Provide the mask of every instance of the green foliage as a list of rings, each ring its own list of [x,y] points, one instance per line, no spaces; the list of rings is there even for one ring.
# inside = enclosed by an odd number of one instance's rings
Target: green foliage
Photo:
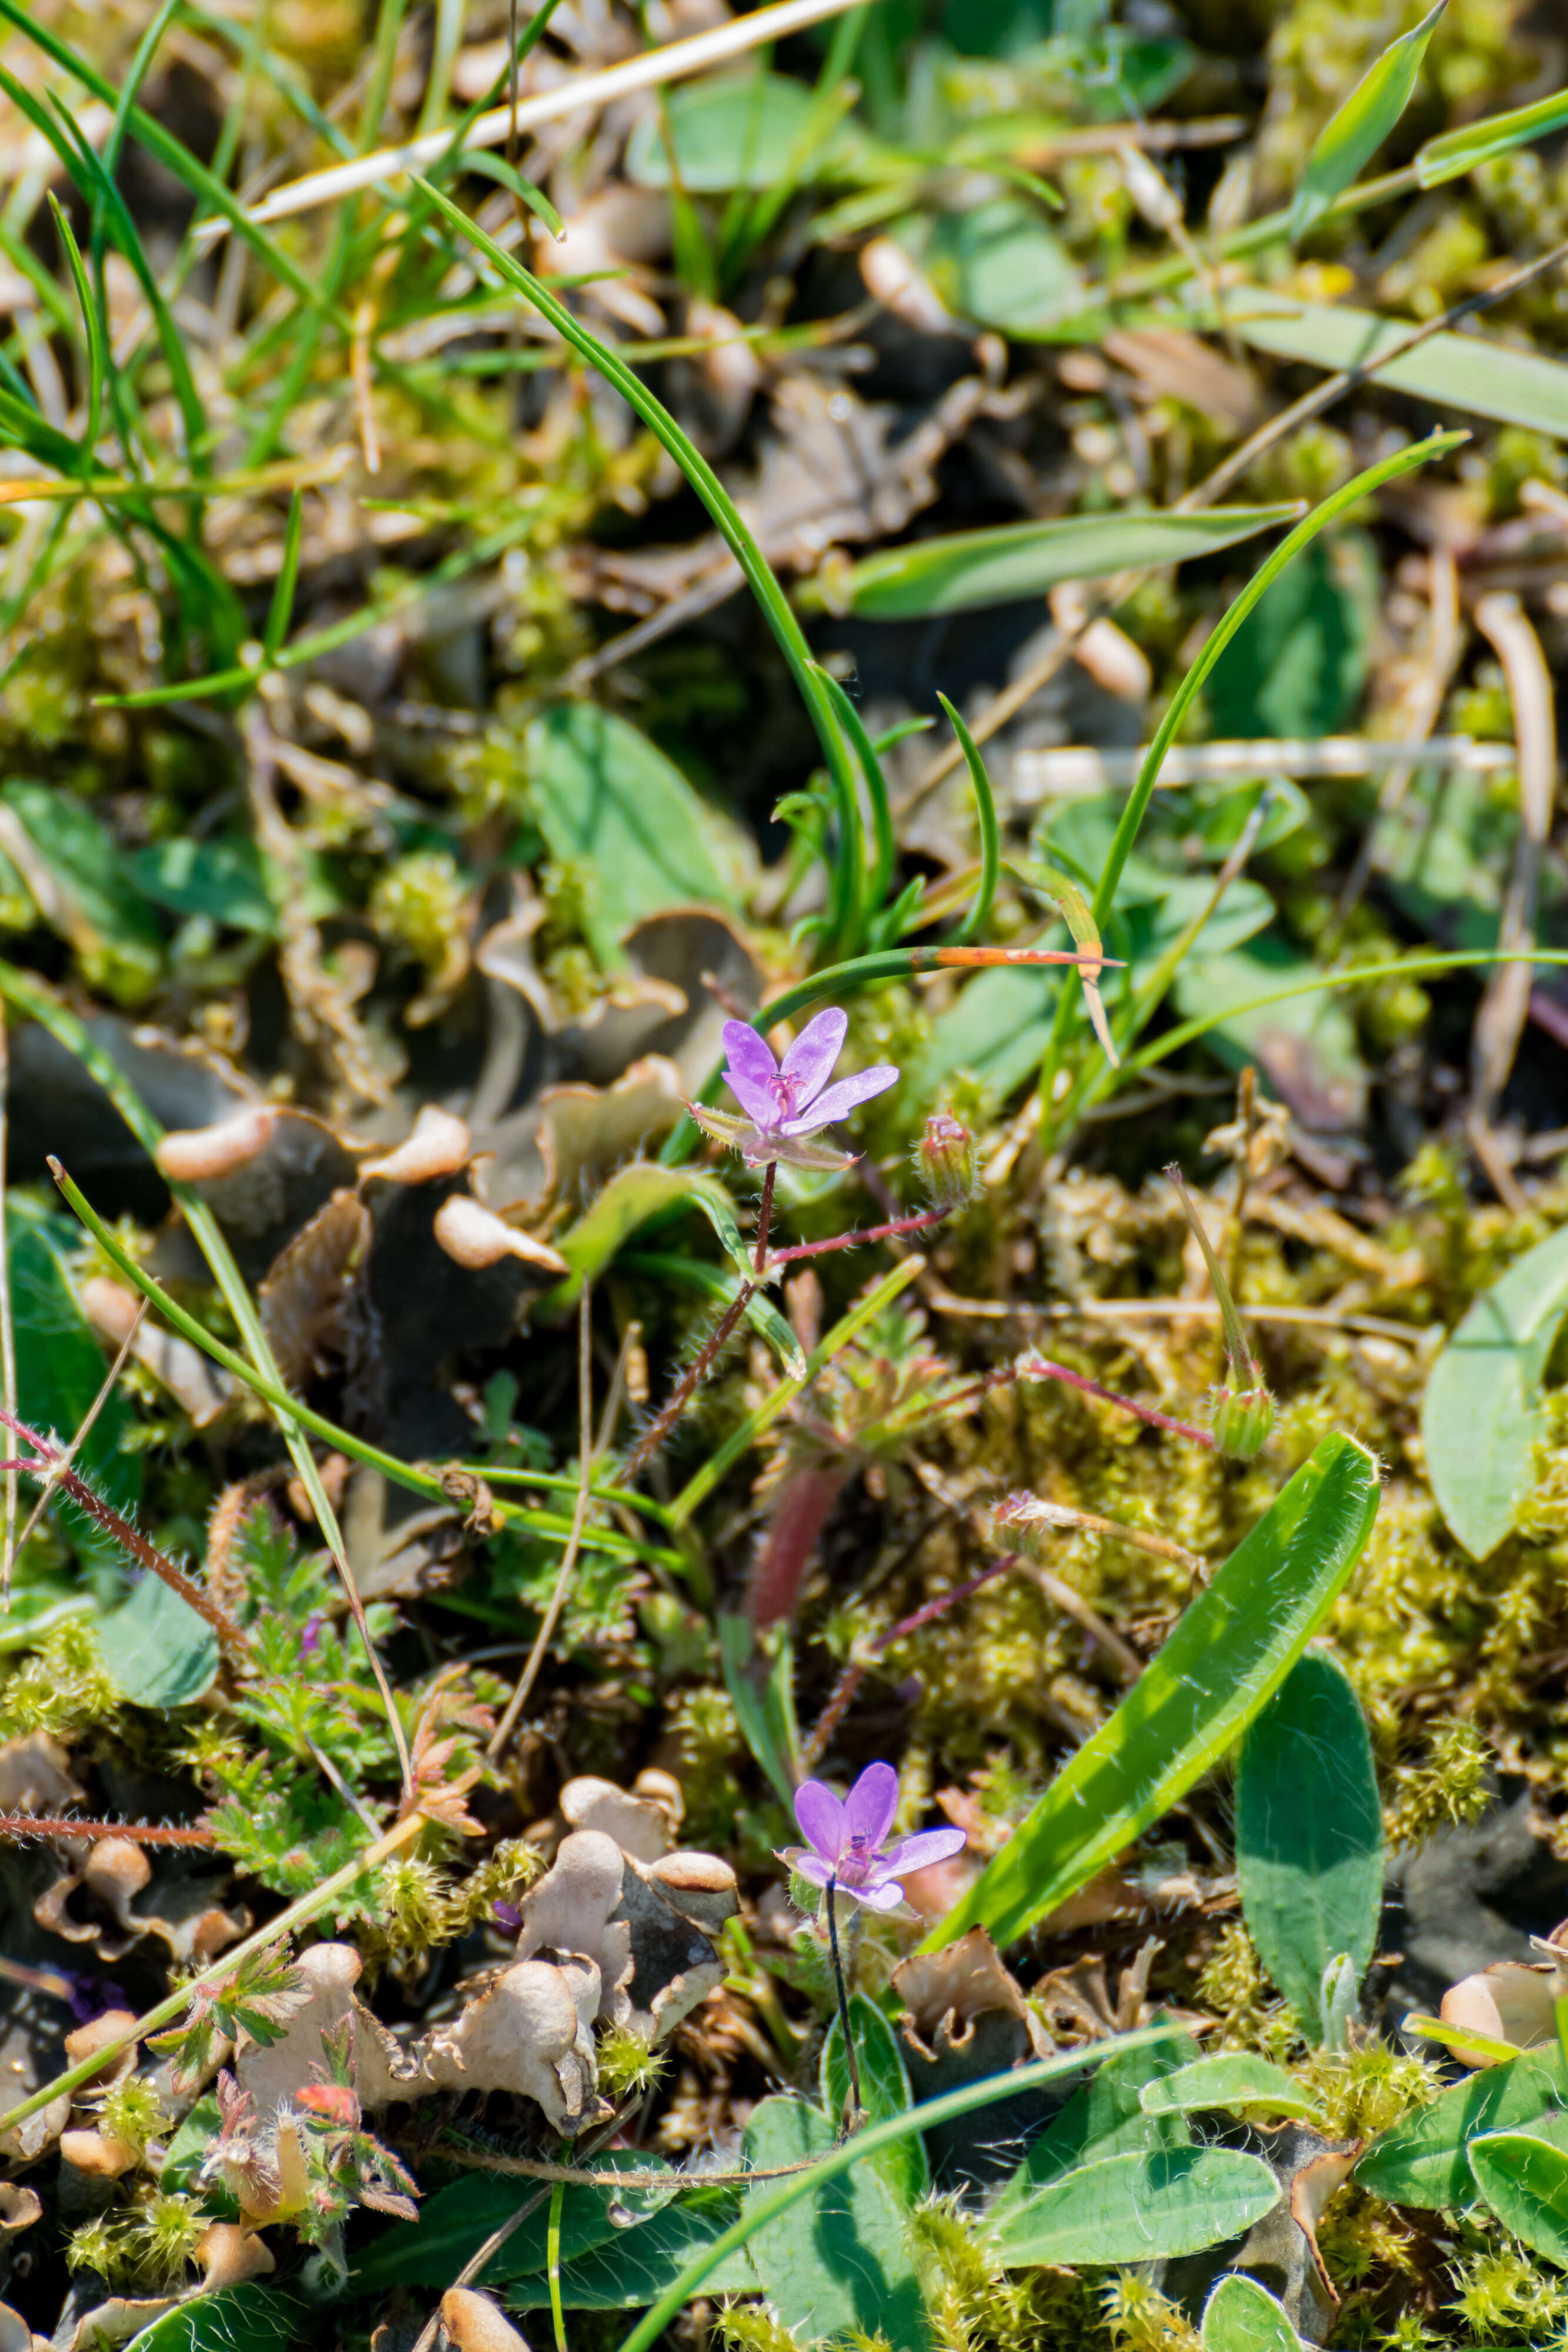
[[[260,1948],[245,1958],[231,1977],[198,1991],[187,2021],[151,2044],[173,2058],[176,2074],[198,2081],[210,2070],[211,2053],[216,2039],[235,2040],[242,2030],[265,2047],[281,2039],[290,2016],[307,1996],[304,1979],[293,1965],[286,1943]]]
[[[1345,1672],[1327,1652],[1314,1649],[1301,1657],[1240,1743],[1236,1781],[1236,1844],[1238,1876],[1247,1926],[1270,1975],[1291,2004],[1301,2029],[1315,2043],[1335,2039],[1327,1988],[1343,1956],[1349,1962],[1352,1989],[1358,1988],[1375,1948],[1382,1902],[1384,1866],[1382,1816],[1366,1721]]]
[[[1568,1227],[1539,1243],[1475,1300],[1432,1369],[1422,1404],[1422,1440],[1433,1489],[1449,1528],[1475,1559],[1485,1559],[1510,1532],[1530,1480],[1544,1370],[1568,1306]]]

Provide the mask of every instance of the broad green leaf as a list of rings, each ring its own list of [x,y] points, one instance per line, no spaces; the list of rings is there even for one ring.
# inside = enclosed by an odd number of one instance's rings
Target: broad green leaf
[[[149,1571],[128,1600],[97,1624],[98,1642],[104,1665],[124,1699],[136,1706],[163,1709],[186,1704],[200,1696],[211,1685],[220,1662],[216,1633],[178,1593]]]
[[[570,2310],[633,2310],[647,2305],[672,2284],[694,2256],[705,2251],[735,2221],[738,2203],[733,2192],[711,2191],[680,2198],[634,2229],[607,2228],[597,2243],[574,2260],[563,2261],[559,2280],[561,2306]],[[731,2255],[705,2283],[705,2292],[756,2294],[757,2277],[743,2250]],[[507,2301],[519,2312],[545,2308],[548,2290],[541,2265],[526,2273],[509,2291]],[[529,2338],[537,2346],[543,2340],[536,2328]]]
[[[791,1814],[794,1791],[803,1777],[793,1691],[793,1646],[788,1625],[779,1624],[759,1640],[746,1615],[720,1614],[717,1622],[724,1678],[748,1748]]]
[[[1180,1618],[1169,1640],[1104,1726],[1075,1755],[967,1895],[927,1937],[925,1948],[937,1948],[977,1925],[987,1926],[999,1944],[1015,1940],[1105,1866],[1223,1757],[1283,1680],[1344,1585],[1364,1547],[1377,1507],[1376,1461],[1352,1439],[1337,1433],[1322,1440],[1258,1524]]]
[[[710,194],[739,189],[768,191],[800,165],[801,143],[810,139],[814,100],[810,87],[801,80],[758,69],[706,78],[671,92],[664,110],[674,144],[680,184],[690,194]],[[638,124],[627,147],[626,171],[632,183],[650,188],[670,187],[672,176],[659,115],[649,112]],[[851,129],[836,128],[811,160],[814,174],[838,171],[864,143]]]
[[[1508,1535],[1533,1475],[1533,1445],[1542,1433],[1540,1384],[1568,1306],[1568,1225],[1531,1248],[1473,1303],[1432,1366],[1421,1410],[1422,1444],[1434,1495],[1450,1529],[1476,1560],[1484,1559]]]
[[[1568,2116],[1557,2114],[1542,2117],[1527,2131],[1502,2132],[1475,2139],[1469,2148],[1470,2168],[1479,2189],[1506,2229],[1533,2250],[1558,2265],[1568,2266]]]
[[[1525,107],[1491,116],[1431,140],[1416,153],[1416,165],[1419,184],[1425,189],[1434,187],[1520,145],[1548,134],[1568,122],[1568,89]]]
[[[199,2174],[223,2126],[216,2096],[209,2095],[197,2101],[169,2139],[159,2178],[159,2187],[165,2191],[183,2191],[195,2187]]]
[[[1301,1657],[1240,1743],[1236,1782],[1236,1845],[1238,1875],[1247,1927],[1272,1979],[1291,2005],[1303,2032],[1315,2043],[1327,2038],[1320,1998],[1326,1969],[1342,1954],[1349,1954],[1358,1984],[1375,1948],[1382,1902],[1384,1852],[1382,1815],[1369,1736],[1362,1706],[1342,1665],[1325,1652],[1313,1649]]]
[[[1336,995],[1320,991],[1318,967],[1281,938],[1270,933],[1233,950],[1188,956],[1176,971],[1171,993],[1183,1015],[1224,1016],[1206,1033],[1214,1049],[1233,1067],[1255,1061],[1273,1088],[1308,1127],[1330,1131],[1356,1126],[1364,1111],[1367,1080],[1350,1013]],[[1297,982],[1302,992],[1260,1007],[1253,1001]]]
[[[1375,553],[1366,532],[1350,528],[1314,541],[1271,585],[1214,666],[1204,689],[1213,733],[1227,740],[1315,737],[1335,732],[1353,720],[1368,680],[1378,615],[1380,575]]]
[[[1301,2352],[1301,2339],[1283,2308],[1257,2280],[1237,2272],[1220,2279],[1204,2312],[1202,2334],[1203,2352]]]
[[[1299,506],[1276,505],[1217,509],[1202,514],[1120,510],[939,536],[888,550],[804,584],[795,598],[801,609],[821,609],[831,600],[833,611],[882,619],[923,617],[1040,596],[1061,582],[1107,577],[1124,569],[1169,564],[1202,556],[1298,519]]]
[[[1117,2157],[1148,2155],[1187,2147],[1192,2136],[1182,2113],[1152,2114],[1142,2105],[1148,2087],[1185,2072],[1197,2054],[1197,2044],[1175,2029],[1145,2049],[1112,2058],[1069,2098],[1060,2112],[1030,2145],[1022,2161],[1000,2188],[988,2212],[988,2227],[1006,2231],[1021,2227],[1035,2199],[1070,2175]]]
[[[1561,437],[1568,437],[1568,364],[1485,335],[1443,331],[1378,370],[1377,383],[1446,409],[1457,409]],[[1228,292],[1225,315],[1228,329],[1251,346],[1333,371],[1366,365],[1409,335],[1409,324],[1352,307],[1302,303],[1250,284]]]
[[[542,1316],[562,1313],[573,1307],[584,1280],[594,1280],[612,1263],[627,1239],[651,1218],[684,1202],[704,1214],[740,1277],[750,1269],[750,1258],[728,1193],[716,1177],[643,1160],[620,1170],[609,1181],[582,1217],[554,1243],[571,1272],[539,1301],[536,1312]],[[764,1292],[758,1292],[746,1308],[746,1319],[766,1339],[792,1376],[801,1375],[805,1359],[791,1327]],[[733,1283],[724,1283],[725,1296],[733,1296]]]
[[[1468,2152],[1474,2139],[1491,2134],[1534,2129],[1539,2119],[1568,2099],[1568,2082],[1560,2053],[1543,2050],[1472,2075],[1441,2094],[1434,2103],[1377,2137],[1357,2165],[1354,2178],[1368,2192],[1391,2202],[1428,2209],[1458,2209],[1471,2201],[1477,2190]]]
[[[385,2232],[357,2262],[350,2279],[355,2290],[408,2285],[445,2287],[488,2237],[538,2191],[538,2181],[470,2173],[423,2200],[417,2222],[400,2224]],[[561,2242],[563,2262],[569,2263],[617,2233],[610,2192],[585,2185],[568,2186],[563,2202]],[[543,2203],[514,2230],[486,2267],[486,2276],[499,2283],[544,2269],[547,2260],[548,2210]],[[642,2151],[607,2151],[593,2160],[605,2169],[657,2169],[664,2160]],[[619,2200],[632,2213],[654,2212],[675,2189],[673,2177],[670,2189],[627,2190]]]
[[[205,917],[216,923],[266,937],[276,936],[277,920],[259,853],[248,839],[220,839],[205,843],[183,835],[135,853],[124,862],[134,883],[146,898],[179,914]],[[335,910],[336,899],[323,893],[324,903],[307,903],[304,910],[314,918]]]
[[[123,860],[105,824],[84,801],[58,786],[16,777],[0,791],[5,812],[16,829],[0,842],[22,873],[45,920],[68,942],[79,960],[89,986],[129,1005],[141,1001],[157,982],[162,964],[162,934],[150,908],[125,878]]]
[[[124,2352],[281,2352],[284,2345],[299,2339],[304,2332],[305,2310],[296,2295],[250,2280],[234,2287],[179,2304],[131,2339]]]
[[[1212,2147],[1186,2147],[1117,2156],[1080,2168],[1041,2189],[991,2238],[994,2252],[1008,2269],[1040,2263],[1124,2263],[1197,2252],[1246,2231],[1278,2202],[1281,2190],[1272,2170],[1257,2157]]]
[[[1175,2073],[1147,2084],[1141,2095],[1144,2112],[1150,2115],[1182,2114],[1219,2110],[1248,2115],[1261,2113],[1309,2119],[1317,2116],[1315,2105],[1287,2071],[1252,2053],[1230,2052],[1200,2057]]]
[[[958,318],[1023,333],[1053,320],[1082,299],[1082,282],[1061,237],[1048,225],[1039,203],[1019,194],[1007,193],[969,207],[895,224],[894,234],[908,247],[946,308]]]
[[[747,2248],[766,2300],[783,2326],[812,2343],[854,2329],[882,2334],[903,2352],[925,2352],[930,2337],[910,2251],[905,2217],[894,2201],[875,2164],[868,2163],[839,2176],[753,2231]],[[795,2097],[769,2097],[755,2109],[745,2132],[746,2161],[760,2170],[825,2155],[835,2145],[835,2126],[821,2111]],[[744,2192],[747,2207],[765,2198],[767,2183]]]
[[[1440,0],[1418,25],[1383,51],[1354,90],[1329,121],[1314,143],[1300,183],[1291,215],[1291,236],[1298,239],[1358,176],[1398,121],[1410,100],[1431,36],[1448,3]]]
[[[553,857],[573,867],[587,895],[584,928],[596,958],[607,971],[625,965],[622,938],[638,920],[670,907],[700,901],[734,908],[738,902],[734,877],[715,855],[713,843],[726,832],[725,819],[705,805],[670,761],[626,720],[588,703],[559,703],[541,715],[528,729],[528,751],[532,805]]]
[[[19,1197],[6,1203],[6,1239],[20,1417],[65,1444],[75,1435],[99,1392],[110,1366],[103,1349],[85,1321],[68,1278],[67,1253],[76,1245],[76,1232],[67,1221],[33,1209]],[[124,1444],[133,1417],[122,1392],[109,1396],[77,1454],[77,1467],[120,1511],[134,1511],[141,1488],[141,1456]],[[80,1555],[121,1572],[129,1566],[120,1549],[70,1500],[59,1496],[52,1507]]]
[[[912,2095],[901,2050],[893,2024],[878,2006],[859,1991],[851,1994],[850,2008],[864,2112],[872,2123],[909,2110]],[[929,2171],[924,2144],[916,2133],[894,2143],[873,2164],[897,2208],[909,2211],[929,2188]],[[851,2090],[841,2020],[835,2014],[824,2042],[820,2067],[821,2099],[825,2112],[832,2121],[842,2116]]]

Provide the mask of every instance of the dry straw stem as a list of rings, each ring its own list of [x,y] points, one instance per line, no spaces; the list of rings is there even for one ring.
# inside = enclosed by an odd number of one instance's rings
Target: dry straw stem
[[[492,1763],[503,1756],[553,1637],[569,1592],[591,1498],[593,1452],[591,1433],[592,1384],[591,1286],[585,1281],[579,1296],[579,1393],[580,1465],[577,1497],[570,1530],[554,1590],[521,1674],[486,1750]]]
[[[1541,865],[1550,835],[1556,784],[1557,752],[1552,680],[1536,630],[1517,594],[1504,591],[1481,596],[1474,607],[1474,621],[1502,665],[1514,718],[1521,817],[1512,870],[1499,931],[1499,951],[1514,956],[1527,955],[1533,943]],[[1527,1013],[1531,977],[1530,963],[1522,961],[1502,964],[1490,977],[1471,1037],[1475,1119],[1489,1125],[1513,1064]]]
[[[413,1841],[424,1825],[424,1815],[414,1811],[348,1864],[138,2019],[93,2053],[0,2116],[0,2136],[41,2112],[57,2098],[74,2092],[95,2076],[119,2051],[177,2023],[195,1996],[229,1979],[246,1961],[308,1923],[365,1874]],[[459,1791],[473,1784],[479,1776],[476,1770],[452,1786]]]
[[[464,148],[502,147],[515,134],[700,72],[844,12],[857,0],[784,0],[704,33],[658,47],[601,72],[578,76],[553,89],[487,110],[470,123],[462,142]],[[441,163],[454,144],[451,130],[441,130],[302,177],[276,190],[246,213],[251,225],[262,226],[359,193],[365,188]],[[220,218],[206,225],[197,241],[204,252],[225,234],[231,224]]]

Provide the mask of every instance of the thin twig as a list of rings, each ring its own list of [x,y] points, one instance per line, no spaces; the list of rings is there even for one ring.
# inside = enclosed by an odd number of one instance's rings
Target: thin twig
[[[1187,1438],[1212,1449],[1215,1442],[1211,1433],[1188,1424],[1126,1397],[1068,1368],[1037,1356],[1018,1366],[1019,1378],[1056,1379],[1077,1390],[1129,1412],[1150,1425]]]
[[[779,1253],[769,1262],[768,1250],[777,1161],[768,1162],[759,1203],[755,1264],[758,1279],[741,1284],[727,1309],[662,1409],[633,1448],[621,1475],[628,1486],[673,1430],[688,1402],[719,1355],[761,1285],[765,1269],[797,1253]]]
[[[591,1290],[585,1280],[579,1297],[579,1391],[580,1471],[577,1499],[570,1531],[553,1591],[524,1668],[486,1750],[491,1762],[502,1756],[528,1696],[562,1612],[575,1568],[591,1498],[592,1471],[592,1385]]]
[[[544,2159],[494,2154],[473,2147],[449,2129],[442,2134],[438,2146],[442,2158],[476,2169],[539,2180],[544,2183],[600,2187],[621,2191],[644,2185],[668,2190],[671,2187],[697,2189],[745,2187],[758,2181],[792,2177],[811,2168],[817,2158],[808,2158],[789,2165],[721,2172],[699,2171],[684,2176],[666,2168],[601,2170],[550,2163]],[[406,2140],[400,2144],[425,2147],[429,2143]]]
[[[0,1467],[18,1469],[41,1479],[49,1476],[142,1567],[157,1576],[213,1628],[225,1650],[241,1658],[246,1654],[246,1638],[235,1621],[202,1588],[66,1464],[58,1448],[1,1408],[0,1423],[35,1449],[38,1461],[21,1459]]]

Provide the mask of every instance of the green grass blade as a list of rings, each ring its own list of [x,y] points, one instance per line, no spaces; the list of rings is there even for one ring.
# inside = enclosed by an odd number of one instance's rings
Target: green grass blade
[[[1206,513],[1132,510],[1070,517],[932,537],[883,551],[833,572],[831,592],[834,611],[879,619],[925,618],[1038,596],[1066,582],[1109,577],[1126,570],[1169,564],[1221,551],[1246,538],[1299,519],[1303,509],[1298,503],[1217,509]],[[829,591],[820,573],[795,589],[794,605],[804,613],[826,608]]]
[[[978,940],[989,918],[999,877],[999,836],[994,795],[983,759],[961,715],[945,695],[936,696],[954,728],[966,760],[976,801],[981,848],[981,873],[975,901],[965,921],[952,936],[954,944]]]
[[[1276,579],[1321,531],[1373,491],[1462,445],[1469,436],[1461,431],[1437,431],[1354,478],[1309,513],[1268,558],[1225,612],[1175,694],[1155,732],[1121,816],[1091,906],[1094,920],[1103,934],[1108,928],[1123,871],[1135,842],[1166,754],[1189,708],[1223,652]],[[1055,1084],[1071,1012],[1070,992],[1062,991],[1059,1000],[1040,1081],[1042,1140],[1070,1129],[1101,1081],[1111,1074],[1100,1051],[1086,1059],[1061,1104],[1055,1104]],[[1132,1066],[1124,1058],[1123,1074]]]
[[[224,217],[283,283],[314,308],[321,300],[310,280],[276,240],[250,220],[237,198],[197,162],[182,142],[140,108],[134,108],[130,120],[131,133],[189,190]],[[0,0],[0,17],[36,44],[50,59],[104,103],[112,107],[116,99],[115,86],[29,12],[22,0]],[[351,322],[340,311],[334,321],[347,333]]]
[[[550,323],[567,344],[595,368],[620,394],[665,448],[702,501],[741,568],[774,634],[816,727],[841,804],[858,805],[847,748],[799,622],[762,551],[711,467],[655,395],[530,272],[497,245],[458,207],[424,178],[415,175],[414,182],[452,226],[486,257],[497,273]],[[836,942],[840,953],[859,941]]]
[[[740,2219],[697,2254],[622,2342],[619,2352],[650,2352],[688,2300],[699,2293],[705,2281],[758,2230],[789,2210],[802,2197],[813,2195],[856,2163],[877,2157],[912,2132],[925,2133],[1002,2098],[1014,2096],[1125,2053],[1148,2048],[1170,2032],[1167,2026],[1155,2024],[982,2079],[864,2128],[830,2151],[817,2163],[751,2198]]]
[[[566,229],[559,215],[544,192],[504,159],[486,150],[476,150],[464,156],[464,171],[489,178],[507,188],[542,222],[558,241],[564,237]]]
[[[292,495],[287,523],[282,560],[262,637],[265,663],[273,664],[282,648],[292,615],[299,565],[302,531],[302,489],[296,488]]]
[[[89,377],[82,449],[89,464],[99,436],[105,375],[105,345],[99,310],[88,278],[86,268],[67,216],[52,190],[47,192],[57,231],[65,250],[81,310],[89,362]]]
[[[1519,146],[1556,131],[1568,121],[1568,89],[1563,89],[1531,105],[1483,119],[1427,142],[1416,156],[1414,170],[1419,185],[1427,190]]]
[[[859,760],[872,814],[876,855],[866,886],[865,903],[873,918],[882,909],[896,866],[897,846],[887,789],[876,747],[872,742],[857,710],[841,685],[819,665],[817,670],[831,700],[841,727]]]
[[[1223,1758],[1284,1677],[1343,1589],[1362,1551],[1375,1514],[1379,1477],[1375,1459],[1353,1439],[1335,1433],[1322,1441],[1258,1524],[1182,1616],[1168,1641],[1103,1728],[1080,1749],[967,1895],[928,1937],[922,1949],[936,1950],[977,1925],[987,1927],[999,1945],[1017,1939],[1105,1866]]]
[[[1309,156],[1290,215],[1291,238],[1301,237],[1354,181],[1398,122],[1412,95],[1432,35],[1448,0],[1439,0],[1416,26],[1386,47],[1321,133]]]
[[[874,1320],[924,1268],[925,1260],[915,1255],[893,1269],[842,1318],[808,1358],[804,1374],[780,1381],[760,1407],[757,1408],[692,1477],[672,1506],[673,1524],[681,1527],[734,1465],[869,1321]]]

